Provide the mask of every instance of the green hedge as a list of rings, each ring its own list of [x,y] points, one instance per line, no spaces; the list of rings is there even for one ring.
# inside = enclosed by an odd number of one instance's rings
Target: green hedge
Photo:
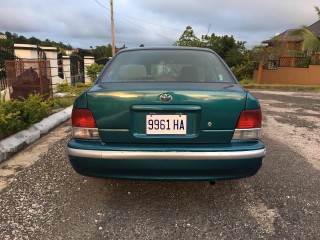
[[[71,86],[67,83],[60,83],[62,84],[57,84],[57,92],[69,93],[74,95],[77,96],[79,95],[85,90],[93,84],[91,83],[76,83],[75,86]]]
[[[5,101],[7,102],[0,101],[0,140],[12,134],[17,132],[29,128],[33,124],[38,122],[49,115],[51,110],[52,101],[49,100],[43,101],[39,93],[34,95],[30,95],[26,100],[22,101],[12,100],[14,101]]]
[[[81,83],[77,83],[74,87],[67,84],[58,84],[57,87],[58,92],[66,93],[64,97],[56,97],[52,100],[43,101],[39,94],[30,95],[26,100],[22,101],[12,100],[14,101],[5,101],[5,93],[0,96],[0,140],[5,138],[19,131],[29,128],[31,125],[40,121],[44,118],[48,116],[53,112],[58,109],[67,107],[72,105],[76,97],[85,90],[93,84],[91,83],[87,84]]]

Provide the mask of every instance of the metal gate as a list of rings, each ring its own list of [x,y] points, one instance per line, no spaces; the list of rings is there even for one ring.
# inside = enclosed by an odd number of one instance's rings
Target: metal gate
[[[70,58],[70,62],[71,80],[71,84],[72,86],[76,84],[78,82],[84,83],[85,82],[84,67],[84,59],[77,55],[71,55]]]
[[[58,71],[58,76],[63,79],[64,79],[64,75],[63,64],[63,55],[62,53],[58,53],[57,57]]]
[[[9,61],[8,60],[5,62],[6,66],[6,71],[10,95],[10,99],[15,100],[20,100],[27,99],[29,95],[37,93],[41,95],[43,99],[52,98],[52,82],[51,75],[50,60],[31,60]]]
[[[45,51],[39,46],[37,44],[37,50],[38,60],[41,61],[47,60]]]
[[[5,63],[6,60],[19,60],[19,58],[14,55],[14,49],[12,48],[6,48],[0,47],[0,91],[4,90],[7,86],[6,76]]]

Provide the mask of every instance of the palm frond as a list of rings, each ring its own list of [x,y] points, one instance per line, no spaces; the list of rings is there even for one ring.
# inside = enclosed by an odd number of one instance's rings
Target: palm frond
[[[301,46],[301,50],[304,51],[320,52],[320,39],[311,31],[307,28],[306,27],[302,27],[302,28],[294,30],[291,34],[296,36],[300,36],[303,38]]]
[[[320,8],[317,6],[313,7],[315,8],[315,10],[317,13],[320,19]]]

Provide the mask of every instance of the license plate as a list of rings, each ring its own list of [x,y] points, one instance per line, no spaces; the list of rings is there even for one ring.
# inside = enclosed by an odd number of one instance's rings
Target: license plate
[[[151,135],[151,134],[156,135],[182,135],[187,133],[187,115],[146,115],[146,134]]]

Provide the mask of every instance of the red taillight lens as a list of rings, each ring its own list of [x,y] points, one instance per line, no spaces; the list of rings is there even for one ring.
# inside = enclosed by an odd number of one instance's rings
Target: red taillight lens
[[[86,109],[73,109],[72,114],[72,123],[73,127],[77,127],[92,128],[96,128],[96,124],[93,116],[90,110]]]
[[[260,109],[256,110],[246,110],[242,112],[238,121],[236,128],[239,129],[257,128],[261,128],[262,118],[262,114]]]

